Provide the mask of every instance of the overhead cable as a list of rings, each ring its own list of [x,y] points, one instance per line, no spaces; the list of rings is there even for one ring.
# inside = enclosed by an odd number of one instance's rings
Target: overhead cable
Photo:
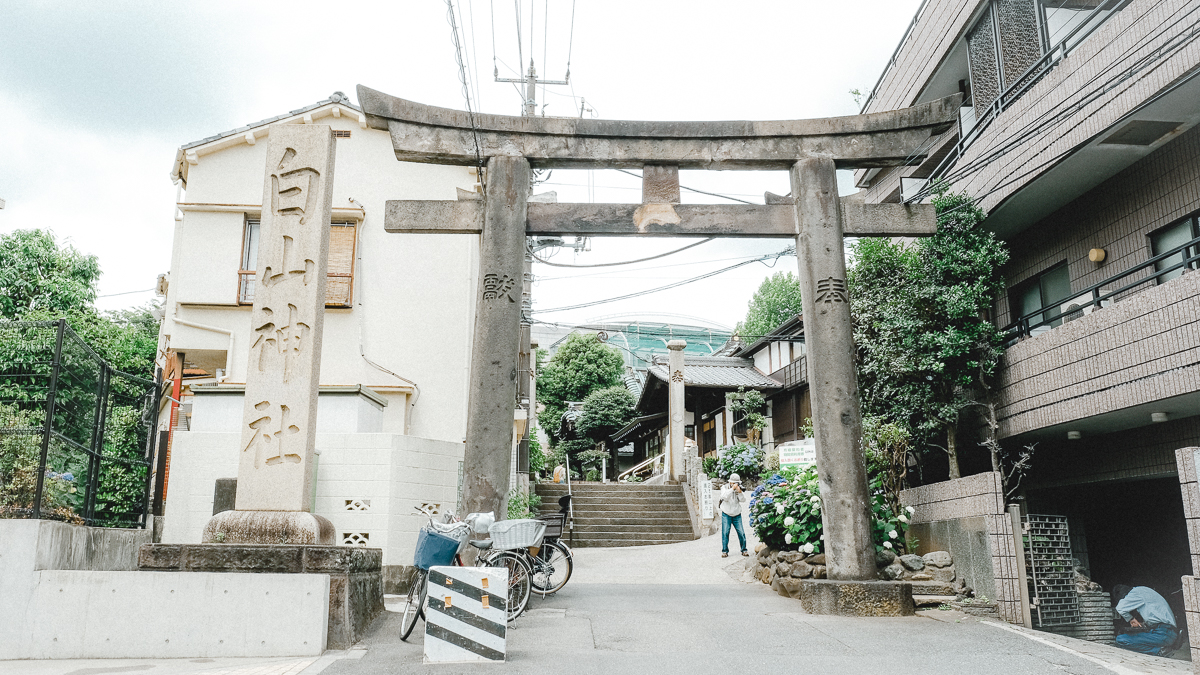
[[[668,252],[644,258],[629,261],[594,264],[581,264],[583,265],[572,264],[556,263],[542,258],[531,252],[532,257],[536,260],[544,264],[556,267],[575,268],[590,268],[619,266],[633,264],[657,259],[669,256],[712,241],[716,238],[710,237],[705,239]]]

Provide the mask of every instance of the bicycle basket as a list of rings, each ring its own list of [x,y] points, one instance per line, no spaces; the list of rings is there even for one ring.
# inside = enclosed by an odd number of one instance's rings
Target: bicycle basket
[[[445,566],[453,564],[460,545],[459,539],[426,528],[422,528],[419,532],[414,560],[414,565],[423,570],[427,570],[433,566]]]
[[[546,522],[535,519],[517,519],[503,521],[495,523],[489,528],[492,542],[492,548],[498,550],[512,550],[541,545],[546,528]]]
[[[544,538],[556,538],[561,537],[564,529],[565,516],[561,514],[553,514],[549,515],[543,515],[538,518],[546,523],[546,529],[544,533]]]

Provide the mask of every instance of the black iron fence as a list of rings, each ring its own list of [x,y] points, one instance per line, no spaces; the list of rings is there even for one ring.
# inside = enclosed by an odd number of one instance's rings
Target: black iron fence
[[[61,319],[47,322],[0,322],[0,518],[40,518],[97,526],[142,528],[146,526],[152,461],[154,456],[160,383],[112,368]]]

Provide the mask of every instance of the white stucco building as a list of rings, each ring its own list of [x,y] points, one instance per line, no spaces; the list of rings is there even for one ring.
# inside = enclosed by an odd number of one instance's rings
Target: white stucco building
[[[464,436],[479,238],[459,235],[394,235],[382,230],[386,199],[456,199],[458,189],[473,191],[478,182],[473,168],[397,162],[388,133],[368,128],[363,114],[339,92],[313,105],[180,147],[171,173],[180,188],[170,272],[159,284],[165,295],[160,357],[172,391],[162,429],[171,428],[169,461],[159,461],[154,508],[163,516],[163,542],[199,541],[201,530],[212,513],[215,479],[236,477],[256,263],[257,229],[264,189],[265,138],[278,123],[330,125],[337,135],[329,271],[318,418],[318,460],[315,511],[333,521],[343,541],[384,548],[384,566],[410,565],[415,534],[424,521],[411,508],[425,503],[453,509],[457,500]]]

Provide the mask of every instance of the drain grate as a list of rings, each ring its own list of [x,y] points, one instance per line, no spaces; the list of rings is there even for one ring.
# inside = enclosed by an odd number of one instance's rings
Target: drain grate
[[[1081,619],[1067,518],[1062,516],[1029,514],[1025,522],[1025,541],[1027,574],[1031,588],[1031,604],[1039,627],[1065,626],[1078,624]]]

